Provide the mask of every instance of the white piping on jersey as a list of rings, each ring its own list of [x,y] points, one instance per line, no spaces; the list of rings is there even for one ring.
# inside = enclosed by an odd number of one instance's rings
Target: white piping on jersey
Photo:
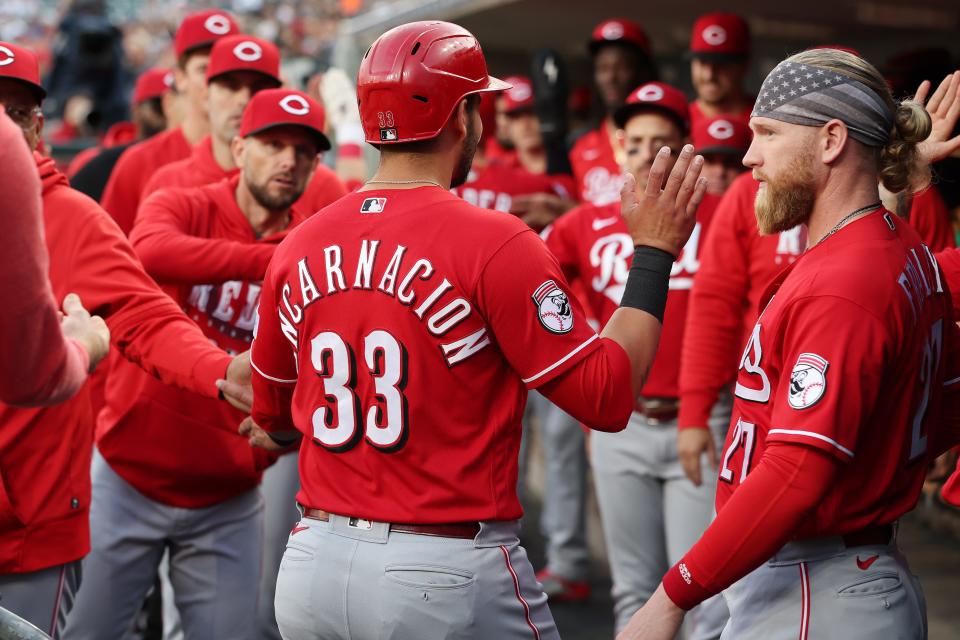
[[[288,380],[275,377],[271,376],[267,374],[258,367],[253,361],[251,355],[250,362],[251,366],[258,374],[267,379],[276,382],[284,384],[293,384],[298,383],[296,379],[292,380]]]
[[[593,341],[600,337],[596,334],[594,335],[553,364],[529,378],[521,380],[523,383],[527,384],[545,375],[561,365],[582,350]]]
[[[669,284],[668,286],[669,290],[687,290],[692,289],[693,283],[693,278],[685,277],[673,277],[669,279]]]
[[[803,436],[814,438],[828,443],[835,447],[842,452],[852,458],[855,457],[852,451],[844,447],[832,439],[819,433],[799,430],[777,429],[771,429],[768,433],[768,435],[779,434]]]
[[[943,384],[944,387],[952,385],[958,382],[960,382],[960,377],[957,377],[950,380],[945,381]]]

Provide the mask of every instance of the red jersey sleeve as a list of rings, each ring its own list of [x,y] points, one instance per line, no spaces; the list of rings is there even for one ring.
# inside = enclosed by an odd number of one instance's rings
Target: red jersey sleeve
[[[572,211],[563,215],[541,232],[541,237],[549,250],[559,263],[564,275],[568,281],[576,280],[579,275],[577,256],[575,227],[576,217],[571,215]]]
[[[277,245],[244,243],[226,239],[199,237],[190,234],[194,218],[203,213],[193,211],[198,204],[191,198],[190,190],[170,189],[157,192],[148,197],[141,206],[136,225],[130,235],[131,243],[148,272],[160,283],[224,282],[230,280],[243,280],[256,281],[261,278],[275,251]]]
[[[69,289],[77,292],[91,311],[104,316],[111,333],[111,341],[124,356],[164,382],[211,397],[217,397],[216,379],[223,378],[231,359],[227,354],[211,344],[201,331],[157,285],[143,269],[129,243],[117,227],[103,212],[97,209],[78,217],[72,264],[77,265],[76,271],[70,275]]]
[[[950,293],[954,312],[954,316],[960,318],[960,249],[952,248],[948,248],[936,254],[935,257],[943,273],[946,286]]]
[[[136,160],[138,148],[134,146],[121,155],[112,171],[105,187],[101,201],[102,206],[110,215],[125,234],[129,234],[133,226],[140,200],[140,195],[144,180],[138,173]]]
[[[251,414],[255,422],[265,430],[275,432],[294,429],[291,412],[291,400],[297,380],[296,344],[283,333],[277,302],[276,278],[269,269],[264,278],[251,352],[252,381],[254,392],[254,402]]]
[[[936,252],[956,246],[953,231],[950,212],[938,191],[935,187],[931,186],[926,189],[914,195],[909,216],[909,221],[911,225],[918,233],[923,241],[932,251]]]
[[[719,203],[707,233],[700,256],[700,267],[695,277],[688,308],[682,349],[679,385],[680,401],[679,428],[707,426],[710,414],[722,388],[734,379],[741,350],[750,281],[749,275],[750,235],[741,225],[743,207],[748,205],[752,216],[753,203],[739,196],[740,189],[729,193]]]
[[[774,402],[767,442],[796,442],[819,448],[846,462],[855,456],[860,426],[866,424],[880,390],[885,366],[885,356],[892,348],[889,333],[878,319],[851,301],[840,297],[824,296],[799,298],[786,310],[781,351],[783,367],[771,401]]]
[[[600,345],[599,337],[588,324],[584,312],[563,276],[559,265],[538,236],[532,230],[524,230],[506,242],[487,263],[481,272],[476,294],[481,310],[489,325],[504,356],[529,388],[539,387],[567,370]]]

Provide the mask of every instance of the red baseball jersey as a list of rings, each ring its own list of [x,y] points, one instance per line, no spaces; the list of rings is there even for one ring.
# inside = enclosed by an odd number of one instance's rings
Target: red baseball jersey
[[[238,175],[239,169],[224,170],[217,162],[213,154],[211,138],[207,136],[193,148],[189,157],[169,164],[159,169],[144,187],[142,195],[143,200],[159,189],[175,187],[183,188],[198,187],[218,182]],[[308,216],[346,194],[347,189],[333,171],[321,163],[316,168],[304,192],[292,208],[301,216]]]
[[[470,172],[466,183],[450,190],[455,194],[474,206],[510,213],[514,196],[542,193],[550,194],[572,199],[574,196],[571,190],[573,186],[569,176],[549,176],[542,174],[535,174],[518,167],[510,166],[500,163],[491,163],[481,169]]]
[[[909,214],[909,222],[917,232],[925,244],[935,253],[956,246],[950,211],[936,187],[931,186],[914,195]]]
[[[527,393],[565,372],[601,345],[568,288],[558,264],[538,236],[513,215],[476,208],[445,190],[426,187],[407,190],[378,190],[353,193],[308,219],[280,245],[265,278],[257,331],[252,350],[255,395],[254,420],[270,432],[299,428],[305,437],[300,448],[301,504],[335,513],[379,521],[426,523],[516,519],[523,513],[515,492],[521,421]]]
[[[577,140],[570,153],[570,160],[578,193],[578,198],[581,202],[602,206],[620,201],[620,190],[623,183],[622,170],[617,161],[611,142],[610,134],[604,121],[599,128],[589,132]]]
[[[557,258],[567,278],[582,283],[586,302],[592,315],[603,326],[620,305],[634,252],[634,244],[620,211],[620,202],[600,207],[585,204],[563,215],[543,233],[547,246]],[[657,355],[641,393],[649,397],[677,397],[680,362],[680,349],[683,341],[689,294],[699,267],[699,248],[701,239],[709,228],[718,199],[708,195],[698,208],[696,225],[690,238],[671,270],[667,302]]]
[[[129,363],[118,360],[111,371],[106,396],[107,405],[98,419],[97,447],[114,470],[149,499],[177,507],[200,508],[221,502],[258,485],[262,470],[276,458],[262,450],[252,448],[236,430],[245,415],[224,402],[165,385]],[[130,240],[148,272],[156,279],[213,344],[234,355],[250,348],[263,274],[285,231],[259,240],[236,202],[237,177],[200,188],[163,190],[146,199]],[[190,442],[188,447],[170,446],[175,442]],[[294,214],[291,226],[303,219]]]
[[[718,512],[763,455],[768,443],[778,441],[797,443],[821,449],[846,464],[833,490],[795,535],[799,538],[848,533],[868,526],[892,522],[915,506],[931,455],[940,447],[938,440],[946,358],[957,341],[950,300],[936,262],[912,227],[881,208],[820,241],[775,279],[762,298],[763,312],[754,326],[740,362],[731,425],[721,459],[717,497]]]
[[[739,357],[749,329],[756,322],[760,297],[777,273],[797,259],[806,247],[806,229],[802,225],[777,234],[762,236],[758,232],[754,204],[759,185],[748,172],[736,178],[717,206],[709,233],[705,234],[699,260],[700,268],[690,297],[686,331],[681,358],[679,427],[704,427],[721,390],[733,382]]]
[[[134,223],[145,185],[157,170],[167,164],[188,157],[191,152],[191,147],[180,127],[160,133],[129,148],[121,155],[115,166],[105,187],[101,202],[102,206],[113,218],[125,234],[129,235]]]

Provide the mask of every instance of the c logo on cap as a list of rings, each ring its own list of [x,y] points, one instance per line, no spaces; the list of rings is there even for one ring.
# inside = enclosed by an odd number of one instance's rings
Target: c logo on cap
[[[204,27],[211,33],[218,35],[224,35],[229,33],[231,29],[231,24],[227,17],[221,14],[214,14],[207,18],[204,23]]]
[[[12,64],[15,60],[15,56],[12,50],[5,46],[0,45],[0,54],[2,54],[6,57],[0,59],[0,67],[5,66]]]
[[[725,140],[734,136],[734,127],[729,121],[723,120],[717,120],[710,124],[707,130],[710,136],[719,140]]]
[[[526,84],[517,84],[507,91],[511,99],[517,102],[522,102],[528,99],[532,96],[532,90],[530,86]]]
[[[279,101],[279,106],[285,111],[292,115],[301,116],[307,115],[310,111],[310,106],[306,99],[301,96],[294,94],[287,96]]]
[[[174,82],[174,76],[173,72],[167,72],[163,78],[163,84],[167,87],[172,87]]]
[[[718,46],[724,44],[727,39],[727,33],[725,29],[718,25],[712,25],[705,28],[702,33],[703,40],[708,44],[714,46]]]
[[[637,93],[637,99],[646,102],[656,102],[664,98],[664,90],[660,87],[655,85],[651,85],[641,88]]]
[[[607,40],[614,40],[622,38],[624,34],[624,28],[622,24],[618,22],[612,22],[605,25],[604,26],[601,31],[601,36]]]
[[[263,55],[262,48],[256,42],[250,41],[243,41],[234,47],[233,53],[239,60],[247,62],[253,62],[261,59]]]

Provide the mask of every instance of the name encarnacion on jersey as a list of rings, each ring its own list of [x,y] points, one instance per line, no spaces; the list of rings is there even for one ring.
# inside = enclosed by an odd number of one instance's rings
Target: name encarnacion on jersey
[[[381,240],[363,240],[356,265],[343,265],[343,252],[339,244],[324,247],[322,271],[303,257],[297,263],[296,282],[284,282],[281,292],[281,303],[277,309],[283,334],[294,346],[298,347],[298,327],[304,318],[304,309],[326,296],[348,290],[375,290],[391,297],[410,309],[434,337],[442,338],[471,315],[473,309],[469,301],[461,296],[451,297],[453,286],[446,278],[440,277],[429,259],[420,257],[412,262],[404,259],[408,248],[397,244],[392,253],[381,250]],[[456,365],[492,343],[485,326],[465,337],[439,345],[449,366]],[[390,257],[378,281],[373,277],[388,254]],[[427,286],[413,287],[418,282],[427,282]],[[320,291],[325,284],[325,293]]]

